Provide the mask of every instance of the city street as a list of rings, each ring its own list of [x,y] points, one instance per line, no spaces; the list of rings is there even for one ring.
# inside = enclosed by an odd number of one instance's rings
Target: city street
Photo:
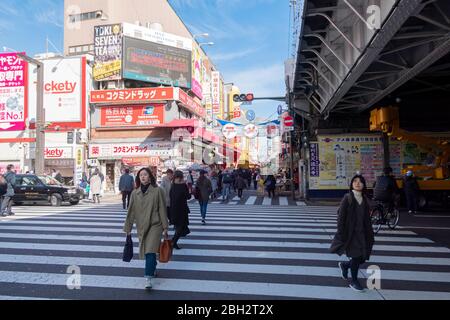
[[[0,299],[7,299],[183,299],[221,299],[225,300],[254,299],[367,299],[371,300],[412,299],[450,299],[450,244],[431,241],[428,237],[421,235],[422,230],[439,238],[439,233],[448,232],[450,216],[441,215],[440,229],[408,229],[401,227],[394,231],[383,229],[377,236],[373,254],[370,264],[381,267],[381,290],[367,290],[363,293],[354,292],[340,276],[337,262],[346,258],[327,253],[335,228],[336,206],[276,206],[227,204],[210,204],[206,226],[201,225],[198,205],[191,203],[190,227],[192,234],[180,240],[181,250],[175,250],[171,263],[158,265],[158,274],[151,292],[144,291],[143,261],[136,260],[137,242],[135,238],[135,257],[130,264],[121,261],[125,237],[122,230],[126,213],[117,200],[96,205],[86,202],[72,207],[29,206],[13,207],[17,216],[0,219]],[[69,278],[68,266],[80,267],[80,290],[69,290],[66,285]],[[409,226],[415,223],[404,218]],[[368,277],[364,270],[359,277]]]

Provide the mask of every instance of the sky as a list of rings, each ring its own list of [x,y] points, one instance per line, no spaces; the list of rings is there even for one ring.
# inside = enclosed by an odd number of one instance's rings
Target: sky
[[[284,71],[284,60],[288,58],[289,26],[289,0],[168,0],[193,34],[210,33],[209,38],[199,39],[199,42],[214,42],[214,46],[204,46],[205,50],[223,76],[226,83],[233,83],[239,87],[242,93],[254,93],[256,97],[285,96]],[[46,37],[51,41],[49,51],[57,51],[63,52],[64,0],[0,0],[0,51],[5,50],[24,51],[31,55],[46,52]],[[272,101],[255,101],[250,108],[256,112],[257,117],[268,118],[277,118],[276,109],[282,102]]]

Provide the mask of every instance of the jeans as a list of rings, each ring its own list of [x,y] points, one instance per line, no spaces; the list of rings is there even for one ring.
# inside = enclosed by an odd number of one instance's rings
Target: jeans
[[[154,276],[156,269],[157,263],[156,254],[154,253],[150,253],[145,255],[146,260],[145,265],[145,277],[154,277]]]
[[[256,180],[253,181],[254,186],[254,190],[257,190],[257,187],[258,181]]]
[[[230,184],[225,184],[223,185],[222,194],[223,200],[225,200],[229,198],[230,192]]]
[[[122,191],[122,196],[123,208],[125,209],[129,207],[131,195],[132,191]]]
[[[0,215],[4,213],[4,212],[6,208],[6,214],[11,214],[12,210],[11,209],[13,201],[12,202],[12,197],[6,196],[4,196],[2,203],[1,201],[1,206]]]
[[[350,261],[346,262],[343,263],[344,267],[351,270],[352,279],[353,281],[357,281],[358,277],[359,268],[364,262],[364,258],[360,257],[358,258],[352,258]]]
[[[202,220],[205,220],[206,218],[208,204],[207,200],[206,202],[200,202],[200,210],[202,218]]]

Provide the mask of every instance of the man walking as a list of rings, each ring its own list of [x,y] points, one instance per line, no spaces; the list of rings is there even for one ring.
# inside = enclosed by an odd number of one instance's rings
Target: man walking
[[[166,170],[166,174],[162,179],[160,187],[164,190],[168,215],[168,219],[172,225],[172,220],[170,214],[170,205],[171,207],[170,198],[170,192],[172,185],[173,181],[174,171],[170,169]]]
[[[128,168],[124,170],[124,174],[121,176],[119,184],[119,189],[122,195],[123,209],[127,209],[129,207],[131,195],[132,191],[133,191],[135,186],[133,177],[130,175],[130,171]]]
[[[6,179],[7,189],[1,204],[0,215],[3,216],[10,216],[14,215],[14,214],[11,209],[13,200],[12,199],[15,195],[14,191],[14,187],[16,182],[16,175],[14,171],[13,172],[14,166],[15,165],[8,165],[6,174],[4,176],[5,181]],[[5,211],[6,209],[6,213],[5,215]]]

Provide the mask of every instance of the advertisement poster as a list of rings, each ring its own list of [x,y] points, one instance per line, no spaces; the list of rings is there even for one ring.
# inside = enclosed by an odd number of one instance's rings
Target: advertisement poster
[[[211,73],[212,77],[211,82],[212,105],[213,114],[216,115],[220,114],[220,72],[215,71]]]
[[[169,46],[163,44],[150,42],[142,40],[124,37],[124,55],[123,78],[128,79],[168,85],[190,89],[192,84],[192,51]]]
[[[27,63],[19,58],[15,53],[8,53],[4,54],[0,54],[0,131],[19,131],[25,129],[25,119],[27,115],[26,82],[27,84]]]
[[[94,41],[95,63],[93,70],[94,81],[105,81],[121,79],[122,59],[122,24],[113,24],[115,25],[96,26],[94,29]]]
[[[45,119],[49,122],[78,122],[82,121],[82,94],[84,82],[82,79],[82,64],[80,58],[67,58],[63,59],[58,59],[46,60],[44,63],[44,97]]]
[[[203,59],[201,50],[196,43],[193,47],[192,56],[192,91],[199,99],[203,99],[203,89],[202,85],[203,81]]]
[[[144,126],[159,125],[164,123],[164,112],[165,104],[148,104],[150,105],[134,106],[119,106],[105,107],[101,108],[101,127],[116,127],[139,126]]]
[[[373,186],[377,176],[381,174],[383,169],[383,145],[381,136],[377,135],[351,135],[345,136],[341,135],[319,136],[318,143],[311,144],[310,163],[310,185],[312,190],[343,190],[348,189],[352,178],[359,171],[365,178],[369,188]],[[400,175],[403,162],[403,144],[393,138],[390,142],[390,150],[391,166],[396,176]]]

